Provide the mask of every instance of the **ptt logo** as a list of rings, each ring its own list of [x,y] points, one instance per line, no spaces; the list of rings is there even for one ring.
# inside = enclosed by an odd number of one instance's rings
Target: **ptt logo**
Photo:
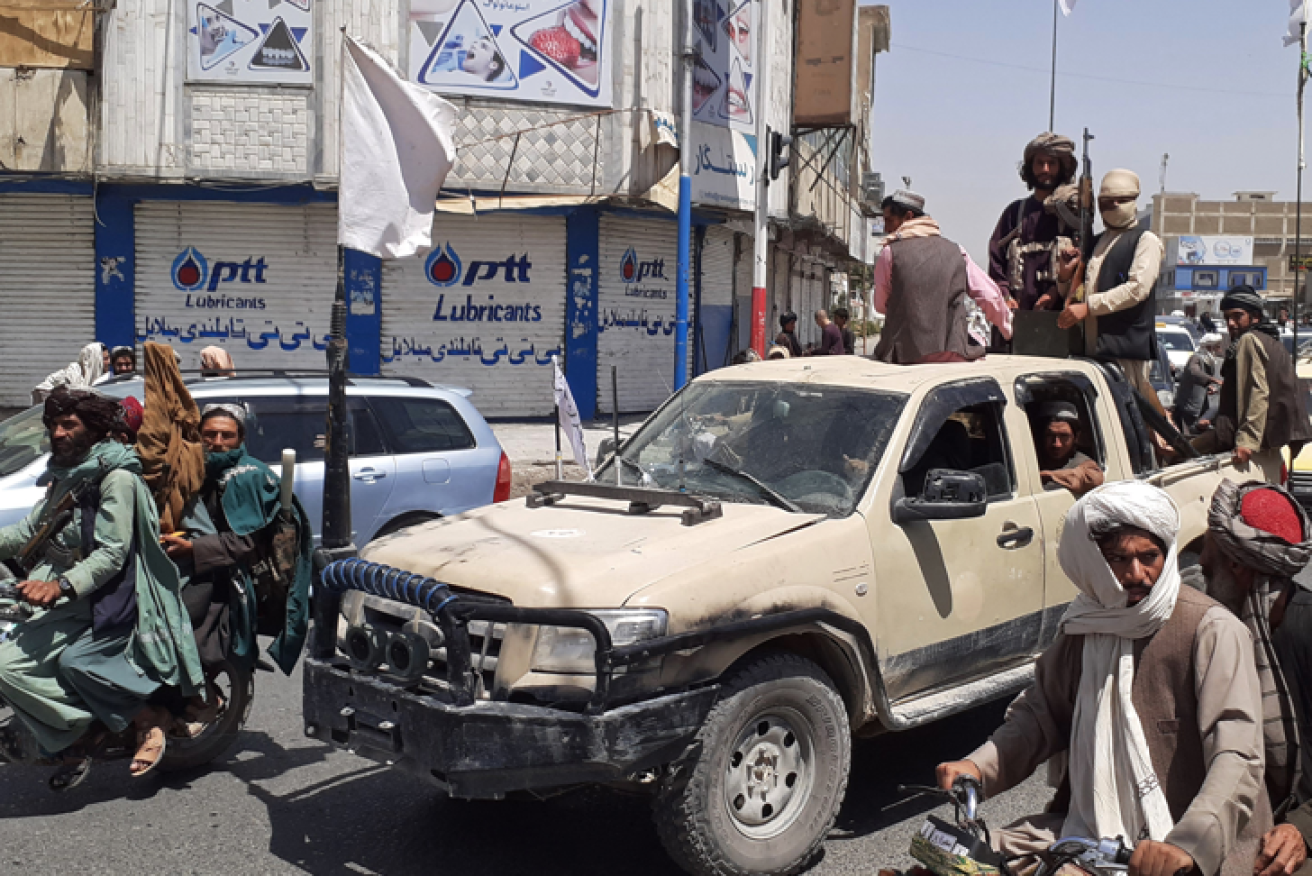
[[[625,253],[620,267],[621,280],[626,283],[637,283],[647,279],[666,279],[664,271],[664,259],[659,259],[640,261],[634,248],[630,247]]]
[[[177,256],[172,265],[172,280],[178,291],[191,292],[203,290],[214,292],[221,283],[235,282],[264,284],[267,266],[264,257],[248,257],[243,262],[229,261],[214,261],[212,265],[195,247],[189,247]]]
[[[503,283],[531,283],[529,274],[532,264],[527,253],[517,257],[512,255],[503,260],[471,260],[466,270],[463,266],[463,262],[448,242],[432,250],[425,263],[425,275],[429,282],[443,289],[456,285],[471,286],[476,283],[494,280],[501,274]]]

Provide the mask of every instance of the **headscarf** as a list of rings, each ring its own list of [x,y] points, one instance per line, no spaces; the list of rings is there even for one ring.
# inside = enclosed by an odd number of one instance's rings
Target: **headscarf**
[[[43,411],[43,423],[49,430],[56,418],[72,414],[76,415],[92,436],[93,442],[98,443],[108,435],[119,418],[121,409],[118,401],[87,389],[71,389],[65,384],[54,388],[45,401]]]
[[[922,214],[925,212],[925,197],[908,189],[898,189],[889,199],[891,202],[904,208],[908,208]]]
[[[86,389],[99,380],[104,371],[103,345],[98,342],[92,342],[83,347],[78,356],[77,360],[64,368],[52,373],[33,389],[33,403],[41,403],[56,387],[65,386],[76,389]]]
[[[141,457],[145,482],[149,486],[159,508],[161,532],[168,533],[180,530],[185,507],[192,496],[199,491],[204,481],[204,456],[199,437],[199,411],[182,379],[171,346],[148,342],[144,345],[145,409],[142,427],[138,433],[137,450]]]
[[[1140,178],[1130,170],[1118,169],[1108,172],[1104,177],[1100,187],[1099,198],[1128,198],[1137,199],[1140,193]],[[1135,201],[1131,200],[1107,210],[1099,210],[1105,224],[1110,228],[1120,229],[1128,228],[1134,224],[1137,215]]]
[[[1178,509],[1165,490],[1132,480],[1105,485],[1086,494],[1068,512],[1058,548],[1060,566],[1080,591],[1059,624],[1065,636],[1083,635],[1082,667],[1073,718],[1070,750],[1071,805],[1063,830],[1065,835],[1140,837],[1145,829],[1149,838],[1161,842],[1175,825],[1154,769],[1141,722],[1131,699],[1134,674],[1134,641],[1152,636],[1164,626],[1174,609],[1181,584],[1177,559]],[[1161,574],[1147,597],[1132,606],[1092,535],[1119,527],[1134,527],[1152,534],[1168,548]],[[1151,788],[1140,799],[1139,788]]]
[[[235,366],[230,354],[223,348],[219,346],[210,346],[201,350],[200,356],[202,371],[209,376],[235,376]]]
[[[120,413],[115,429],[128,436],[130,443],[135,443],[143,421],[144,409],[140,402],[134,396],[128,396],[120,402]]]
[[[1020,175],[1027,184],[1033,186],[1032,167],[1034,157],[1040,153],[1046,153],[1058,161],[1060,168],[1059,184],[1069,183],[1074,177],[1078,167],[1075,151],[1075,144],[1070,138],[1046,131],[1036,137],[1025,147],[1022,167]]]
[[[1286,584],[1279,580],[1291,578],[1304,568],[1312,555],[1312,542],[1308,542],[1309,520],[1302,508],[1283,488],[1255,480],[1238,486],[1226,478],[1214,493],[1208,514],[1209,531],[1225,555],[1260,573],[1258,584],[1246,594],[1239,616],[1254,639],[1256,666],[1262,694],[1264,744],[1266,755],[1265,777],[1271,803],[1278,813],[1287,806],[1300,779],[1300,735],[1289,689],[1274,649],[1269,617],[1271,609]]]
[[[1227,337],[1217,332],[1211,332],[1204,335],[1199,341],[1198,354],[1209,370],[1214,368],[1219,358],[1223,356],[1227,345]]]
[[[1227,291],[1221,300],[1220,307],[1223,314],[1226,310],[1243,309],[1253,314],[1260,319],[1264,319],[1263,299],[1250,285],[1240,284]]]

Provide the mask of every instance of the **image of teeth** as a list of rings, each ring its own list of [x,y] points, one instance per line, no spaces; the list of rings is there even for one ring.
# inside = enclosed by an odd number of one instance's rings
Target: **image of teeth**
[[[596,54],[596,44],[592,37],[579,27],[572,17],[567,15],[564,19],[563,26],[567,32],[579,42],[582,56],[590,56],[595,60]]]

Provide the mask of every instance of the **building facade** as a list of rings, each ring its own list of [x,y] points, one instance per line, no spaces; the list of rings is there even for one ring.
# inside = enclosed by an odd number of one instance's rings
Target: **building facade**
[[[621,411],[649,411],[669,395],[674,374],[676,203],[682,82],[680,4],[650,0],[527,0],[512,4],[465,0],[127,0],[105,9],[28,11],[30,40],[0,40],[0,101],[18,108],[0,123],[0,292],[0,404],[21,404],[30,388],[93,339],[112,345],[169,342],[193,370],[205,345],[226,347],[241,370],[321,370],[337,273],[336,220],[341,32],[373,46],[404,75],[457,105],[457,162],[438,201],[430,251],[392,262],[347,250],[344,265],[352,372],[412,375],[470,389],[486,417],[540,416],[551,412],[550,359],[561,358],[584,417],[609,411],[615,374]],[[723,366],[744,343],[750,298],[757,111],[779,132],[793,131],[796,25],[808,0],[695,0],[693,26],[698,51],[693,93],[696,176],[689,353],[694,374]],[[771,189],[771,314],[823,304],[830,275],[866,258],[869,238],[852,169],[868,163],[870,128],[846,126],[835,158],[822,162],[798,148]],[[882,45],[852,3],[852,53]],[[763,43],[752,37],[766,2],[772,23]],[[857,82],[852,103],[869,107],[869,88]],[[769,94],[752,84],[769,62]]]
[[[1231,201],[1205,201],[1198,194],[1166,193],[1153,196],[1151,227],[1161,236],[1166,248],[1158,286],[1159,311],[1169,313],[1176,309],[1215,312],[1226,289],[1245,283],[1260,292],[1269,302],[1273,313],[1291,301],[1295,291],[1295,273],[1289,269],[1290,257],[1295,254],[1298,215],[1295,203],[1276,200],[1274,192],[1238,192]],[[1303,206],[1304,235],[1312,238],[1312,207]]]

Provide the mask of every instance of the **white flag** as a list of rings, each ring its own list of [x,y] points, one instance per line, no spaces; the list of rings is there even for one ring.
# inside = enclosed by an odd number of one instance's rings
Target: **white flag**
[[[1304,22],[1307,11],[1304,0],[1290,0],[1290,14],[1287,32],[1282,43],[1286,47],[1301,43],[1301,27]]]
[[[1069,16],[1073,13],[1077,0],[1059,0],[1059,6],[1064,16]]]
[[[377,53],[346,35],[342,54],[341,149],[338,244],[385,258],[403,258],[431,245],[431,230],[436,196],[455,159],[453,132],[455,108],[438,96],[401,79]]]
[[[559,365],[558,358],[554,355],[552,359],[554,376],[553,381],[554,397],[560,426],[571,446],[575,462],[586,471],[588,481],[593,480],[593,474],[587,456],[583,431],[577,407],[565,376]]]

